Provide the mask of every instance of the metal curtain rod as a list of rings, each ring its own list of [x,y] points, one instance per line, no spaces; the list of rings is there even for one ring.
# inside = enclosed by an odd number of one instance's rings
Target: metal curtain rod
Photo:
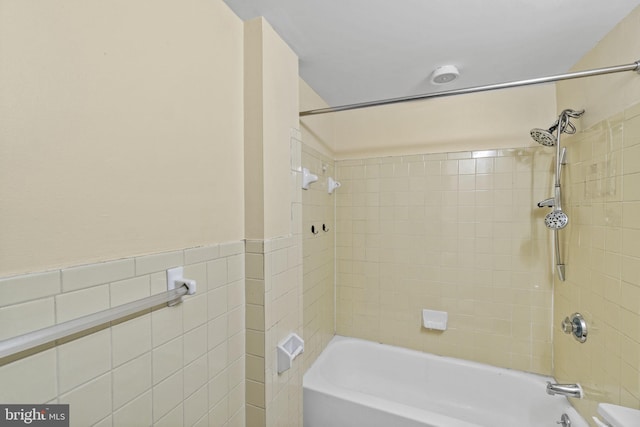
[[[640,73],[640,59],[634,63],[609,67],[543,77],[510,82],[500,83],[438,92],[426,94],[395,98],[384,100],[366,102],[304,111],[299,113],[300,117],[344,111],[391,104],[414,101],[479,92],[531,85],[539,84],[585,77],[629,71],[636,71]]]
[[[191,292],[187,284],[174,289],[112,308],[52,326],[1,341],[0,342],[0,359],[16,354],[89,329],[165,303],[177,303],[183,295]]]

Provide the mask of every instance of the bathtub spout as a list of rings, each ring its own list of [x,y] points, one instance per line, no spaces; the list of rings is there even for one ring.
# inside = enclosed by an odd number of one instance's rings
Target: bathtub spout
[[[578,398],[583,398],[583,392],[582,387],[578,384],[554,384],[547,382],[546,392],[550,395],[562,395],[567,397]]]

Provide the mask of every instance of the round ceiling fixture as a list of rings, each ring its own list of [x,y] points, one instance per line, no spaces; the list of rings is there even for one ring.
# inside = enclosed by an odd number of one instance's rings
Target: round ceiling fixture
[[[449,83],[457,79],[459,75],[459,71],[456,66],[452,65],[445,65],[435,69],[432,74],[431,81],[434,84],[444,84]]]

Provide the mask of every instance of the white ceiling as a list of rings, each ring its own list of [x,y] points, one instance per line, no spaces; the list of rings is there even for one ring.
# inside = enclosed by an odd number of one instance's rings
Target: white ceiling
[[[262,15],[300,57],[300,76],[332,106],[420,94],[552,75],[566,72],[636,6],[640,5],[639,0],[232,0],[224,0],[243,21]],[[452,83],[441,85],[430,84],[430,75],[435,68],[450,63],[460,69],[460,77]],[[639,58],[629,58],[623,63],[632,63]],[[602,67],[620,64],[601,64]]]

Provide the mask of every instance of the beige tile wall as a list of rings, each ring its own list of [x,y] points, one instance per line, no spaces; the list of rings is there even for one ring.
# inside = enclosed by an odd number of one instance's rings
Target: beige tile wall
[[[291,198],[291,232],[289,236],[264,240],[247,240],[246,251],[246,415],[247,426],[265,426],[282,427],[302,425],[302,382],[304,354],[294,360],[292,368],[279,375],[277,371],[276,346],[293,331],[303,338],[302,247],[301,225],[302,220],[301,177],[301,149],[300,134],[297,129],[292,129],[290,186]]]
[[[563,140],[567,147],[569,163],[563,181],[565,190],[564,203],[570,222],[560,236],[566,261],[567,281],[555,284],[554,333],[555,377],[561,381],[581,382],[587,399],[572,401],[588,420],[593,416],[598,402],[609,402],[640,409],[640,104],[627,110]],[[581,344],[561,332],[560,323],[564,317],[577,311],[584,315],[590,328],[587,343]]]
[[[551,305],[550,236],[542,221],[545,212],[535,206],[537,202],[550,196],[553,151],[542,147],[504,150],[434,154],[340,161],[335,164],[342,187],[336,194],[337,264],[337,333],[512,368],[548,374],[551,370]],[[450,328],[442,333],[420,328],[422,308],[448,311]]]
[[[309,190],[302,192],[303,212],[303,224],[304,308],[303,312],[305,345],[304,372],[313,363],[334,335],[335,327],[335,291],[334,282],[335,260],[335,213],[334,202],[339,189],[330,195],[327,190],[328,176],[336,179],[334,163],[330,158],[303,144],[302,164],[319,177],[318,182],[311,184]],[[318,234],[313,234],[311,230],[312,225]]]
[[[183,303],[173,307],[159,307],[71,339],[63,339],[36,352],[0,360],[0,401],[7,403],[69,403],[71,407],[71,425],[81,427],[94,425],[120,427],[149,425],[162,426],[245,426],[245,362],[244,241],[82,266],[36,274],[0,279],[0,340],[152,295],[166,290],[166,268],[185,265],[185,276],[197,280],[198,288],[196,295],[184,297]]]

